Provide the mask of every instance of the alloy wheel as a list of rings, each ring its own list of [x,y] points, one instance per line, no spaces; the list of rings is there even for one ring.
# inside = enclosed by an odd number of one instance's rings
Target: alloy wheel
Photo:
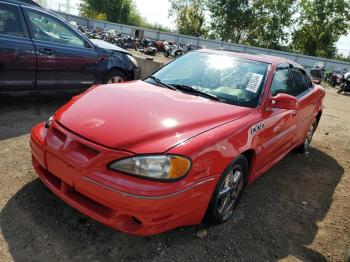
[[[219,192],[217,204],[217,211],[220,216],[225,220],[229,219],[233,213],[233,208],[238,200],[244,184],[244,180],[242,168],[239,166],[235,166],[227,175],[223,181]]]

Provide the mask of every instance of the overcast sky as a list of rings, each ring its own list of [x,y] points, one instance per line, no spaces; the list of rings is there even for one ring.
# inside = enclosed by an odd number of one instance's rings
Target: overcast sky
[[[170,19],[168,16],[170,5],[168,0],[147,0],[149,1],[143,0],[134,0],[135,3],[141,15],[146,18],[149,22],[164,25],[172,29],[175,29],[175,25],[173,19]],[[349,35],[341,37],[337,44],[337,47],[339,51],[346,55],[350,55],[350,33]],[[48,0],[46,1],[54,3],[57,5],[58,2],[61,2],[65,3],[65,0]],[[77,5],[81,0],[71,0],[72,5]]]

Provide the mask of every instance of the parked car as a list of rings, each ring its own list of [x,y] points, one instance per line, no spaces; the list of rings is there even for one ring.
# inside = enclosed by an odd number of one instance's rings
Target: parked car
[[[78,89],[85,88],[97,83],[120,82],[134,79],[139,70],[135,58],[125,50],[103,41],[88,39],[55,14],[27,1],[14,1],[0,0],[0,93],[23,91],[58,90]]]
[[[314,133],[322,115],[325,92],[321,86],[313,84],[309,76],[298,64],[283,58],[210,50],[202,50],[189,53],[172,62],[144,80],[118,84],[102,85],[95,87],[76,97],[60,109],[45,123],[39,123],[32,129],[30,142],[34,169],[44,184],[59,197],[83,213],[111,227],[130,234],[147,235],[163,232],[177,227],[198,224],[203,220],[211,224],[223,223],[231,217],[246,185],[251,183],[294,149],[307,154]]]
[[[310,71],[310,76],[312,81],[317,84],[321,84],[321,82],[324,77],[323,71],[321,69],[317,68],[312,68]]]

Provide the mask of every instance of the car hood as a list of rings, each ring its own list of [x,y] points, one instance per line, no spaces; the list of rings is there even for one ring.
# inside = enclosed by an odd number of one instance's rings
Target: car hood
[[[90,140],[111,148],[131,151],[137,153],[161,153],[199,134],[247,115],[251,112],[251,108],[240,107],[218,102],[201,97],[187,94],[156,86],[140,81],[129,82],[129,83],[102,85],[92,89],[84,94],[74,98],[57,112],[55,118],[59,123],[75,133]]]
[[[103,40],[97,39],[89,39],[92,43],[98,47],[103,49],[108,50],[116,51],[128,54],[131,54],[128,51],[117,46],[107,42]]]

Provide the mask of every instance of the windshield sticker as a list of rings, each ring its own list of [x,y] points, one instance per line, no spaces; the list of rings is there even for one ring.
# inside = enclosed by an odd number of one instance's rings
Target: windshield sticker
[[[246,90],[254,93],[258,93],[257,92],[260,86],[263,79],[263,75],[259,74],[253,73],[247,85]]]

